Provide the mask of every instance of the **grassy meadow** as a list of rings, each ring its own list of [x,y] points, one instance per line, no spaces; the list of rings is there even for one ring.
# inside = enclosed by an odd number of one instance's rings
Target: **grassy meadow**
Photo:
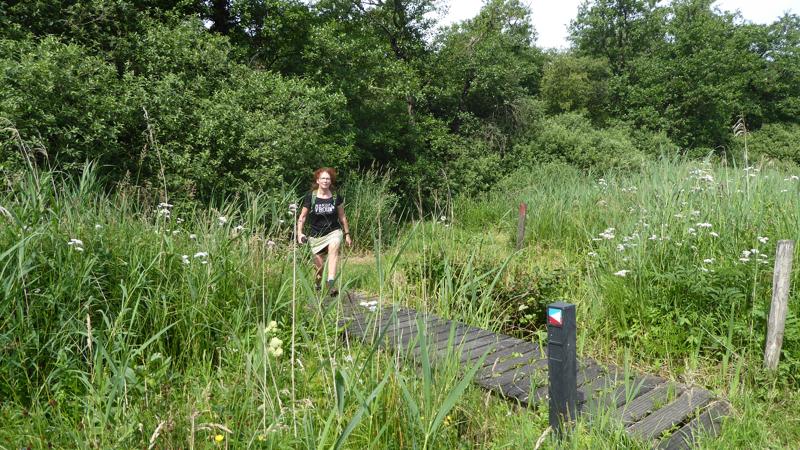
[[[20,177],[4,177],[0,197],[0,448],[423,448],[533,448],[537,441],[545,448],[648,448],[628,438],[621,427],[603,415],[590,423],[580,420],[562,443],[547,434],[547,408],[524,409],[471,385],[472,368],[449,361],[437,366],[401,367],[396,355],[366,345],[342,345],[335,325],[338,312],[320,308],[313,295],[308,249],[292,245],[295,195],[247,195],[199,207],[122,186],[111,194],[100,187],[97,168],[88,167],[80,179],[66,179],[57,172],[32,171]],[[545,339],[543,307],[558,298],[577,304],[579,354],[707,387],[732,403],[734,411],[718,438],[700,441],[703,448],[798,448],[800,444],[800,284],[795,270],[779,371],[770,374],[761,369],[776,242],[781,239],[800,241],[800,169],[762,164],[751,167],[664,160],[634,172],[594,176],[558,164],[517,172],[482,197],[456,197],[432,211],[402,211],[384,179],[368,172],[344,187],[355,248],[344,251],[340,286],[374,294],[382,299],[539,342]],[[524,200],[529,208],[525,249],[514,252],[518,204]]]

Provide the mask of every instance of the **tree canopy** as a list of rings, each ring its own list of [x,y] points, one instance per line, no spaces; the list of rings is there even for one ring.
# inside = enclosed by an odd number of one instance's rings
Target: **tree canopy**
[[[394,186],[406,200],[430,201],[441,193],[486,191],[508,172],[547,160],[563,160],[590,171],[634,167],[641,157],[667,151],[737,158],[739,145],[730,127],[742,117],[755,138],[775,145],[756,144],[762,156],[796,161],[800,103],[800,16],[787,14],[768,25],[748,23],[739,14],[717,10],[711,0],[586,0],[570,26],[571,49],[559,52],[537,48],[529,7],[519,0],[486,0],[478,16],[444,27],[436,21],[445,12],[442,0],[186,0],[11,1],[0,4],[0,115],[4,130],[0,169],[11,172],[23,169],[25,158],[73,172],[90,160],[102,165],[108,184],[161,185],[160,175],[173,193],[201,197],[235,194],[243,190],[272,190],[306,179],[315,166],[336,165],[346,174],[368,166],[395,172]]]

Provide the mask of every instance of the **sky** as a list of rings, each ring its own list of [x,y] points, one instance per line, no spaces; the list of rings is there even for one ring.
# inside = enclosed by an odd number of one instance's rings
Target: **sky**
[[[569,46],[567,39],[567,30],[570,20],[575,18],[579,6],[583,0],[522,0],[530,6],[532,13],[532,21],[537,33],[537,46],[544,48],[565,48]],[[756,23],[771,23],[785,12],[800,14],[800,3],[796,0],[717,0],[714,5],[724,11],[740,10],[744,19]],[[449,5],[449,14],[442,19],[442,24],[447,24],[467,19],[476,15],[484,0],[445,0]]]

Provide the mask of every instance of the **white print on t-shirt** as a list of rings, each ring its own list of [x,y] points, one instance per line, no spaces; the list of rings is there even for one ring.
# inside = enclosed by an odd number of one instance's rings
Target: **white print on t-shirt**
[[[315,214],[331,214],[335,210],[335,206],[331,203],[319,203],[315,205]]]

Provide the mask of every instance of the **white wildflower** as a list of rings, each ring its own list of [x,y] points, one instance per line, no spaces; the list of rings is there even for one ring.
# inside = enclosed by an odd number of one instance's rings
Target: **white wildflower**
[[[751,251],[747,250],[743,250],[742,253],[742,257],[745,258],[749,258],[750,254],[751,256]]]
[[[242,232],[240,231],[244,230],[244,226],[240,224],[241,225],[237,225],[234,229],[234,232]]]
[[[590,251],[587,255],[591,257],[597,257],[598,255],[598,253],[593,251],[591,253]]]
[[[161,202],[158,206],[158,209],[170,209],[174,206],[173,205],[165,202]]]
[[[289,205],[289,211],[293,214],[297,211],[298,205],[295,203],[293,203]]]
[[[67,244],[69,246],[79,247],[83,247],[84,243],[79,239],[73,238],[69,240]]]
[[[189,256],[184,254],[184,255],[181,256],[182,260],[182,263],[186,265],[190,264],[190,261]]]
[[[272,348],[278,348],[282,346],[282,340],[277,337],[273,337],[269,342],[269,347]]]
[[[617,251],[621,252],[625,250],[625,248],[626,248],[624,244],[618,244],[616,248],[617,250]]]
[[[708,273],[710,270],[709,269],[704,267],[700,267],[700,270],[703,272]]]
[[[198,252],[193,255],[194,258],[207,258],[209,254],[207,253],[209,252]]]
[[[709,235],[716,238],[719,237],[719,234],[716,232],[713,231],[709,233]]]
[[[739,261],[744,262],[749,262],[750,260],[750,259],[745,257],[741,257],[740,259],[739,257]]]
[[[267,328],[266,326],[263,333],[268,334],[272,332],[277,332],[278,329],[277,322],[273,320],[268,323]]]
[[[345,356],[344,359],[346,362],[351,363],[353,362],[353,358],[352,355],[349,354]]]
[[[768,237],[763,237],[759,236],[758,238],[757,236],[758,241],[763,244],[766,244],[768,241],[769,240]]]
[[[674,217],[677,218],[682,218],[685,216],[681,213],[676,213],[678,214],[674,214]]]
[[[630,271],[631,270],[624,269],[626,270],[621,270],[614,273],[615,276],[624,277],[626,277]]]
[[[180,230],[173,230],[172,233],[173,237],[174,236],[180,233]]]
[[[714,259],[712,258],[708,258],[703,260],[703,263],[707,264],[711,264],[714,263]]]
[[[710,223],[705,222],[703,223],[698,223],[695,225],[699,228],[712,228],[712,224]]]
[[[615,235],[614,233],[616,229],[612,228],[607,228],[604,232],[600,233],[599,236],[604,239],[609,240],[614,239]]]
[[[693,210],[691,213],[692,216],[695,217],[702,215],[700,214],[702,213],[698,210]]]
[[[176,218],[176,223],[178,224],[182,224],[184,221],[184,219],[183,219],[179,217],[180,218]]]
[[[218,222],[220,226],[221,226],[225,225],[228,221],[228,220],[226,216],[221,216],[219,217],[218,218]]]
[[[99,224],[95,224],[94,228],[97,230],[98,230],[102,229],[102,225]]]
[[[696,234],[696,229],[692,227],[691,227],[689,228],[688,228],[687,232],[692,235]]]
[[[190,234],[189,237],[191,240],[195,240],[197,239],[197,235],[195,234]]]
[[[528,305],[524,304],[523,304],[518,307],[518,311],[520,311],[520,312],[525,310],[528,309]]]

